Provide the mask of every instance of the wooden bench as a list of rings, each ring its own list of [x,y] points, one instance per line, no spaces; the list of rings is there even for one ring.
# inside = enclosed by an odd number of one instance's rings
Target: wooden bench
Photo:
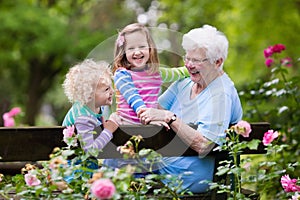
[[[18,127],[12,128],[0,127],[0,158],[0,173],[7,174],[12,174],[20,173],[20,169],[24,167],[24,163],[33,163],[37,161],[49,159],[49,155],[52,151],[54,147],[61,147],[65,146],[62,134],[64,127],[60,126],[53,127]],[[117,129],[112,140],[103,150],[99,155],[99,158],[121,158],[122,156],[116,149],[119,145],[124,145],[132,135],[141,135],[144,139],[139,146],[141,148],[151,148],[155,150],[163,156],[188,156],[197,155],[197,153],[191,149],[184,143],[179,138],[172,130],[168,131],[163,127],[153,126],[136,125],[134,126],[122,126]],[[241,140],[247,140],[258,139],[262,140],[264,133],[270,129],[270,124],[265,122],[259,122],[255,123],[251,123],[252,132],[249,138],[245,138],[241,137]],[[183,197],[183,199],[225,199],[224,194],[220,195],[211,191],[206,193]],[[257,150],[246,150],[241,154],[264,154],[265,152],[263,144],[260,144]],[[211,152],[216,155],[215,171],[216,172],[219,161],[226,159],[222,153],[218,152]],[[214,182],[220,178],[214,175]]]

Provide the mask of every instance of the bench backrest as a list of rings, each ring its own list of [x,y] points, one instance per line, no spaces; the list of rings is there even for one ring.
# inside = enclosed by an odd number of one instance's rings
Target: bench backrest
[[[63,141],[63,134],[62,134],[64,127],[60,126],[54,127],[18,127],[10,128],[0,127],[0,158],[1,156],[0,162],[21,161],[30,161],[47,160],[49,159],[49,155],[55,147],[62,147],[66,145]],[[163,127],[137,125],[131,126],[120,126],[114,134],[112,141],[107,145],[99,155],[99,158],[119,158],[123,156],[115,149],[120,145],[124,145],[132,135],[141,135],[144,139],[140,144],[139,148],[152,148],[164,156],[184,156],[197,155],[197,153],[184,144],[172,130],[168,131]],[[270,124],[265,122],[259,122],[257,123],[251,123],[252,132],[249,138],[245,138],[241,137],[242,140],[261,139],[263,138],[264,133],[270,129]],[[260,144],[258,150],[245,150],[242,154],[257,154],[264,153],[264,148],[262,144]]]

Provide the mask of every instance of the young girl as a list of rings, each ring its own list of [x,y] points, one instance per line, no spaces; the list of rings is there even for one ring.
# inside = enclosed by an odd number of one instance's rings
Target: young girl
[[[143,25],[136,23],[126,26],[119,34],[119,36],[115,44],[115,49],[113,69],[114,75],[114,82],[116,89],[116,112],[111,115],[111,118],[116,121],[119,125],[128,124],[140,124],[140,121],[137,116],[138,111],[143,107],[154,108],[158,108],[158,98],[161,88],[162,82],[170,82],[184,78],[189,75],[185,67],[177,68],[159,68],[159,60],[156,47],[153,39],[150,34],[149,30]],[[129,164],[134,165],[138,163],[133,159],[105,159],[103,163],[108,166],[115,168],[118,168]],[[168,128],[170,128],[164,121],[150,122],[157,125],[163,125]],[[140,173],[142,174],[135,174],[136,177],[143,177],[145,172]]]
[[[112,118],[119,124],[139,124],[140,122],[137,116],[139,109],[144,107],[153,108],[157,108],[158,104],[157,100],[160,92],[162,83],[165,82],[172,82],[189,76],[188,72],[185,67],[175,68],[165,68],[159,67],[159,60],[156,47],[153,39],[150,34],[149,30],[143,25],[136,23],[126,26],[119,34],[119,36],[115,44],[115,56],[113,68],[114,76],[114,81],[116,88],[116,113],[112,113]],[[161,124],[167,125],[161,122]]]
[[[70,68],[70,69],[63,84],[64,91],[69,100],[73,104],[66,115],[62,125],[65,126],[75,125],[78,134],[80,135],[79,140],[82,148],[86,151],[92,148],[95,148],[101,150],[113,137],[112,133],[118,128],[117,124],[110,120],[104,121],[102,115],[102,111],[101,106],[110,105],[112,104],[112,97],[113,93],[112,84],[112,74],[106,62],[102,61],[97,63],[92,60],[88,59]],[[93,130],[99,126],[103,125],[103,129],[99,136],[94,139]]]

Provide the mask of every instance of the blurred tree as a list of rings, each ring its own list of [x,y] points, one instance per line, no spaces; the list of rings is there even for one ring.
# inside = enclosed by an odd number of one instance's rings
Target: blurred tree
[[[13,106],[21,106],[26,114],[24,124],[35,125],[36,117],[42,104],[47,103],[54,105],[57,120],[59,124],[68,107],[66,97],[62,94],[61,86],[64,76],[69,67],[79,60],[83,60],[95,46],[114,35],[127,24],[138,21],[136,17],[146,13],[148,17],[148,25],[153,26],[163,25],[179,32],[184,33],[193,28],[208,24],[214,25],[228,36],[230,43],[229,56],[224,69],[231,75],[239,88],[253,79],[253,72],[256,78],[263,78],[268,72],[264,69],[263,49],[278,42],[285,44],[289,55],[295,58],[299,57],[299,34],[300,29],[299,18],[299,0],[289,0],[285,1],[275,0],[271,2],[266,0],[257,1],[239,0],[228,1],[224,0],[215,1],[205,0],[200,1],[196,0],[162,0],[158,1],[136,0],[114,0],[108,1],[100,0],[16,0],[14,1],[0,1],[0,18],[1,22],[0,31],[0,86],[0,113],[6,112]],[[179,56],[170,58],[161,55],[161,61],[171,66],[183,63]],[[295,69],[295,73],[299,73],[299,70]],[[152,20],[151,17],[159,19]]]
[[[0,61],[0,83],[2,87],[0,89],[0,100],[2,113],[6,111],[13,105],[22,105],[25,115],[24,123],[28,125],[35,125],[36,117],[42,104],[45,101],[44,97],[53,87],[58,85],[56,81],[67,71],[69,66],[86,57],[87,53],[97,44],[111,35],[116,33],[117,26],[119,27],[121,23],[128,20],[125,16],[135,16],[134,13],[127,12],[117,0],[111,1],[97,1],[93,0],[85,1],[79,0],[75,1],[71,0],[60,1],[50,0],[19,0],[15,1],[0,1],[0,19],[1,23],[0,30]]]
[[[162,15],[159,19],[159,23],[164,23],[171,27],[176,23],[177,30],[185,33],[191,29],[207,24],[213,25],[226,34],[230,42],[228,59],[225,64],[225,69],[239,86],[249,81],[253,80],[253,72],[257,78],[267,73],[264,67],[263,49],[271,45],[278,43],[282,43],[286,45],[290,56],[295,58],[299,58],[300,34],[299,36],[300,28],[300,0],[290,0],[286,1],[278,0],[271,1],[265,0],[258,1],[240,0],[234,0],[230,1],[222,0],[215,1],[205,0],[188,0],[184,1],[178,0],[160,0],[160,8],[162,11]]]

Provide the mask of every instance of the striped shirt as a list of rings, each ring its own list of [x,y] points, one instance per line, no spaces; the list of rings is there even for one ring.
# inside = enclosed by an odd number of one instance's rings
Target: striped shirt
[[[120,118],[125,120],[130,121],[134,124],[139,124],[140,122],[138,118],[136,113],[143,107],[154,108],[158,108],[158,97],[161,90],[161,86],[163,82],[171,82],[182,79],[189,76],[187,69],[185,67],[175,68],[168,68],[160,67],[158,73],[150,74],[145,71],[134,71],[123,68],[118,69],[115,73],[114,80],[115,85],[116,89],[116,111]]]
[[[85,151],[87,151],[92,148],[96,148],[100,150],[104,148],[107,143],[112,139],[112,134],[109,130],[105,129],[101,132],[99,136],[95,138],[94,137],[95,128],[101,126],[102,124],[102,118],[101,114],[97,114],[92,111],[88,106],[84,105],[82,105],[78,102],[77,102],[73,104],[73,105],[69,110],[64,119],[62,125],[64,126],[68,126],[75,125],[81,146]]]
[[[112,134],[109,130],[105,129],[102,131],[98,137],[94,138],[95,133],[97,133],[94,127],[98,127],[99,123],[99,122],[96,118],[88,116],[79,116],[75,121],[75,125],[77,132],[78,135],[80,136],[79,139],[81,146],[86,152],[90,149],[96,149],[100,150],[104,148],[108,142],[112,139],[113,135]]]
[[[69,126],[75,124],[75,119],[76,119],[80,116],[92,116],[99,119],[99,121],[102,125],[101,118],[102,114],[97,114],[91,110],[88,106],[84,105],[82,105],[78,102],[75,102],[69,110],[65,116],[65,117],[62,124],[64,126]]]

